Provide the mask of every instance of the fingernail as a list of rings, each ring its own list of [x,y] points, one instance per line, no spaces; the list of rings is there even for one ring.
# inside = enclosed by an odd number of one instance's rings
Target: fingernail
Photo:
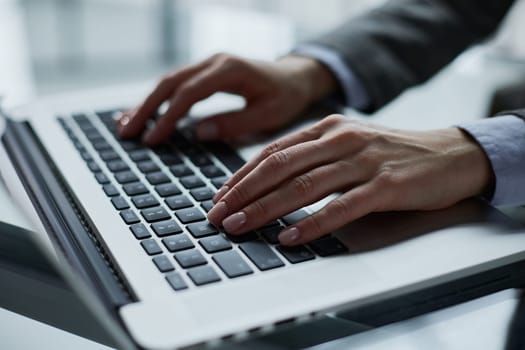
[[[228,211],[227,204],[223,201],[222,201],[218,203],[209,211],[207,216],[210,222],[217,224],[221,223],[222,219],[227,215]]]
[[[229,188],[228,186],[222,186],[214,196],[212,199],[213,202],[216,203],[223,197],[226,192],[228,192]]]
[[[197,126],[196,131],[197,138],[202,141],[206,141],[216,139],[218,134],[218,129],[215,123],[207,122],[209,123],[203,123]]]
[[[233,232],[237,230],[243,226],[245,224],[246,220],[246,214],[243,212],[237,212],[224,219],[222,223],[224,228],[227,232]]]
[[[119,119],[119,123],[121,127],[124,127],[129,124],[129,123],[131,119],[127,114],[123,114]]]
[[[289,245],[292,244],[298,240],[300,236],[300,233],[297,227],[290,227],[281,232],[278,237],[281,244],[285,245]]]

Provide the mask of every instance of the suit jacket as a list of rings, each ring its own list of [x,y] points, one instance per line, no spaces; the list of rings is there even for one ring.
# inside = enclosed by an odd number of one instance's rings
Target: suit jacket
[[[488,37],[496,29],[515,0],[393,0],[359,17],[351,19],[338,28],[310,42],[336,50],[362,83],[370,98],[370,104],[367,111],[372,112],[380,108],[409,87],[423,82],[433,75],[469,46]]]

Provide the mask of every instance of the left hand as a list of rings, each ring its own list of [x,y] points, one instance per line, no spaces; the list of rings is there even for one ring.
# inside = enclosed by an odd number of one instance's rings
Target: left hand
[[[208,215],[209,220],[232,234],[240,234],[258,228],[271,221],[304,206],[311,204],[333,193],[340,192],[340,196],[330,202],[322,209],[284,230],[279,236],[281,244],[288,245],[302,244],[327,234],[360,217],[372,212],[406,210],[427,210],[444,208],[466,198],[483,193],[494,179],[489,161],[480,146],[466,134],[457,128],[427,131],[401,131],[333,114],[311,127],[284,137],[268,145],[262,152],[233,175],[218,192],[214,199],[215,205]]]

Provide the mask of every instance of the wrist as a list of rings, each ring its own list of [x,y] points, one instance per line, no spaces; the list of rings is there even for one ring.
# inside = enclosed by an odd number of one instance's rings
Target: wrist
[[[288,71],[293,81],[297,83],[299,89],[301,89],[308,103],[312,103],[332,93],[337,88],[337,82],[335,77],[329,69],[325,65],[314,59],[307,57],[291,55],[286,55],[277,62]]]
[[[459,180],[465,183],[466,188],[470,187],[470,191],[469,195],[473,196],[478,195],[484,195],[491,194],[494,186],[495,178],[490,161],[483,148],[479,145],[475,139],[466,132],[459,128],[452,128],[448,131],[455,136],[457,143],[451,147],[451,152],[458,154],[458,159],[456,173],[459,179],[463,178],[465,181]]]

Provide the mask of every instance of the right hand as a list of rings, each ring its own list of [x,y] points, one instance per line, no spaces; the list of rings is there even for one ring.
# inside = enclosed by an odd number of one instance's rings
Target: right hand
[[[143,142],[151,146],[161,143],[172,133],[178,120],[185,116],[193,104],[210,96],[217,92],[226,92],[236,94],[246,98],[246,107],[242,110],[218,114],[199,122],[196,126],[196,135],[199,140],[204,141],[232,138],[245,134],[276,129],[291,121],[312,103],[331,92],[336,86],[335,78],[323,65],[313,59],[296,56],[287,56],[275,62],[266,62],[244,59],[224,54],[217,54],[199,63],[187,66],[168,75],[161,80],[151,94],[137,107],[124,113],[119,121],[120,134],[124,137],[137,137],[144,131],[146,123],[155,113],[162,103],[169,100],[169,108],[143,136]]]

